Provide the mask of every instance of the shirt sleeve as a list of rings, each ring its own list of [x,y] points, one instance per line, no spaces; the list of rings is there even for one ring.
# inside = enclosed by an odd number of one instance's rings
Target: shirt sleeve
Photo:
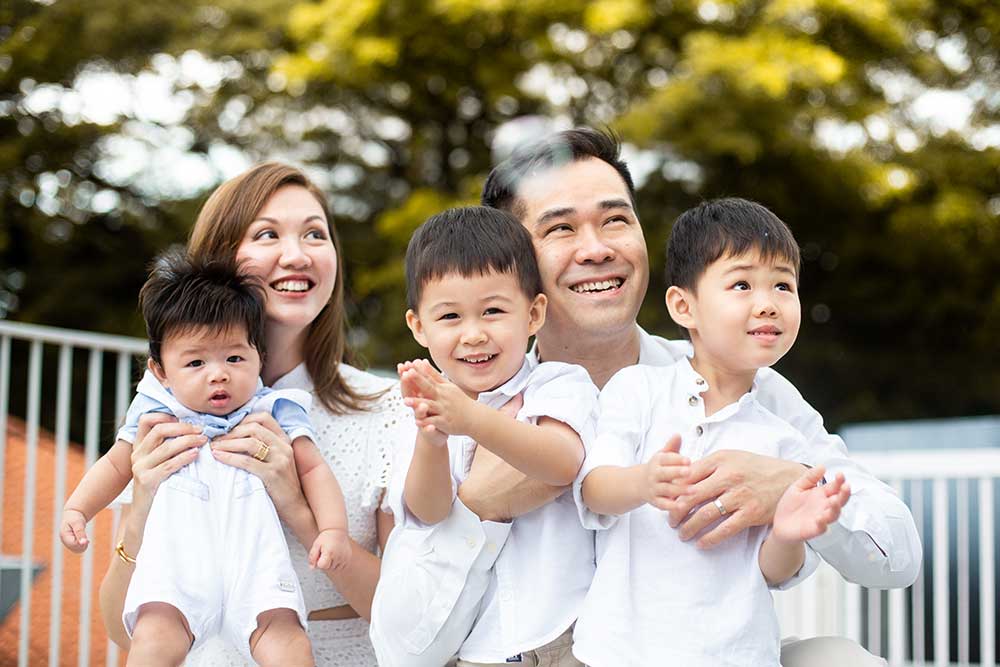
[[[124,424],[118,431],[116,435],[116,440],[123,440],[131,444],[135,444],[135,440],[137,433],[139,418],[143,415],[152,412],[160,412],[168,414],[173,414],[170,410],[161,403],[143,394],[136,394],[131,403],[127,411]]]
[[[922,558],[922,549],[914,521],[909,509],[892,489],[850,458],[842,439],[826,431],[822,418],[787,380],[771,369],[762,369],[758,374],[758,397],[762,404],[797,430],[805,439],[805,448],[795,460],[805,464],[825,466],[827,480],[838,473],[843,473],[852,490],[851,498],[842,510],[840,518],[821,536],[809,541],[810,545],[847,580],[871,588],[897,588],[911,585],[919,574]]]
[[[626,467],[640,463],[645,434],[649,427],[649,405],[652,399],[646,376],[640,367],[634,366],[623,369],[613,376],[600,393],[598,418],[595,437],[592,444],[587,449],[586,457],[573,487],[574,496],[583,527],[594,530],[610,528],[617,520],[616,516],[593,513],[585,504],[582,494],[583,482],[594,469],[604,466]]]
[[[299,402],[284,398],[279,398],[274,401],[271,413],[281,428],[292,441],[299,437],[306,437],[316,443],[316,436],[308,414],[308,406],[303,406]]]
[[[591,380],[589,374],[581,366],[554,362],[547,362],[541,364],[533,370],[529,384],[524,393],[522,407],[518,414],[518,419],[522,421],[544,417],[548,417],[564,423],[577,432],[585,444],[593,439],[596,427],[598,408],[598,390]]]

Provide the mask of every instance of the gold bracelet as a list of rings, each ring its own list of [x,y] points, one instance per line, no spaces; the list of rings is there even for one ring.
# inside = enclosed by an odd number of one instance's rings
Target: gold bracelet
[[[122,561],[129,564],[136,564],[136,559],[128,555],[124,547],[124,540],[120,540],[115,549],[115,552]]]

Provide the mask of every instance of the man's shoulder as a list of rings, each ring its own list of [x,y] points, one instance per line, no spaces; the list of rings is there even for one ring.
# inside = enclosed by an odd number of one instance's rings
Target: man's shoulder
[[[639,364],[654,366],[669,366],[684,358],[693,356],[693,349],[689,340],[669,340],[660,336],[652,335],[640,328],[640,349]]]

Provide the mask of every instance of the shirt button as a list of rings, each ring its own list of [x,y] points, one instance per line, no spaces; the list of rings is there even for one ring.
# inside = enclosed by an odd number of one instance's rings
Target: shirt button
[[[468,548],[473,549],[477,546],[477,542],[474,538],[470,537],[469,536],[466,540],[466,544]]]
[[[703,427],[699,425],[698,427],[697,425],[696,432],[698,436],[699,436],[703,435],[704,431]]]
[[[488,552],[492,553],[496,552],[497,548],[496,544],[493,542],[488,542],[486,545],[486,550],[487,548]]]
[[[506,602],[510,602],[513,598],[513,594],[509,591],[504,590],[500,593],[499,597],[501,601]]]
[[[699,385],[704,385],[705,383],[704,379],[700,378],[697,378],[696,380],[696,384]]]
[[[691,396],[688,401],[689,405],[693,407],[697,405],[698,403],[698,398],[695,396]]]

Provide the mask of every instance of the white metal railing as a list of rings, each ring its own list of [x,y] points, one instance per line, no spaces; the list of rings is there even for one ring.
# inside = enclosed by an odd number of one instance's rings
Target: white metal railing
[[[923,571],[915,585],[906,590],[874,591],[844,582],[828,565],[799,587],[775,596],[785,636],[843,635],[860,642],[872,652],[886,657],[891,665],[949,665],[954,653],[958,664],[970,664],[971,646],[978,645],[980,660],[973,664],[994,666],[995,613],[994,480],[1000,477],[1000,449],[943,450],[857,454],[853,457],[898,490],[911,508],[924,544],[931,544],[929,592]],[[82,349],[87,355],[84,444],[86,467],[96,462],[100,432],[104,355],[115,355],[114,413],[104,419],[117,421],[124,415],[131,392],[133,360],[148,353],[145,340],[0,321],[0,499],[3,494],[12,363],[12,340],[27,350],[26,463],[24,473],[24,521],[20,567],[20,612],[18,667],[27,667],[31,625],[31,595],[39,428],[43,407],[55,393],[55,473],[53,517],[48,665],[60,665],[60,622],[63,605],[63,548],[57,533],[61,510],[65,499],[74,349]],[[93,547],[83,557],[80,586],[79,665],[85,667],[90,659],[90,626],[95,607],[92,599]],[[43,352],[46,345],[59,348],[55,388],[43,387]],[[976,489],[978,551],[971,553],[970,499]],[[978,631],[973,639],[970,629],[972,590],[977,592]],[[108,641],[106,665],[118,665],[118,647]],[[933,597],[929,625],[926,621],[928,591]],[[953,597],[950,572],[953,554],[956,584]],[[950,524],[955,516],[955,548],[950,541]],[[971,587],[973,564],[977,565],[976,588]],[[924,655],[928,629],[932,654]],[[951,630],[957,626],[956,645],[952,651]],[[4,516],[0,511],[0,535]]]
[[[86,381],[86,410],[84,440],[85,465],[90,468],[98,457],[101,416],[101,399],[104,354],[116,355],[114,415],[105,416],[116,422],[125,414],[131,389],[134,357],[147,354],[146,340],[0,321],[0,498],[3,494],[12,365],[12,341],[25,341],[27,348],[27,393],[23,523],[19,603],[18,666],[28,667],[31,626],[31,603],[36,497],[37,457],[43,395],[49,400],[55,392],[55,470],[52,541],[50,614],[49,621],[48,665],[60,665],[61,624],[63,601],[63,548],[57,532],[66,495],[66,474],[70,424],[74,348],[85,350],[88,358]],[[81,570],[78,656],[80,667],[86,667],[90,660],[91,619],[94,608],[91,594],[93,582],[93,547],[83,555]],[[43,354],[45,346],[57,346],[59,353],[55,388],[43,387]],[[107,651],[107,665],[118,665],[118,647],[109,641]],[[0,530],[4,513],[0,512]]]
[[[853,458],[896,489],[911,508],[924,547],[925,565],[913,587],[888,591],[870,590],[844,581],[825,563],[816,575],[797,588],[774,596],[785,636],[843,635],[862,643],[868,650],[887,659],[890,665],[995,665],[996,620],[995,537],[995,480],[1000,477],[1000,449],[943,449],[854,454]],[[978,650],[977,660],[972,662],[974,645]],[[974,637],[971,619],[978,621]],[[934,602],[928,607],[928,592]]]

